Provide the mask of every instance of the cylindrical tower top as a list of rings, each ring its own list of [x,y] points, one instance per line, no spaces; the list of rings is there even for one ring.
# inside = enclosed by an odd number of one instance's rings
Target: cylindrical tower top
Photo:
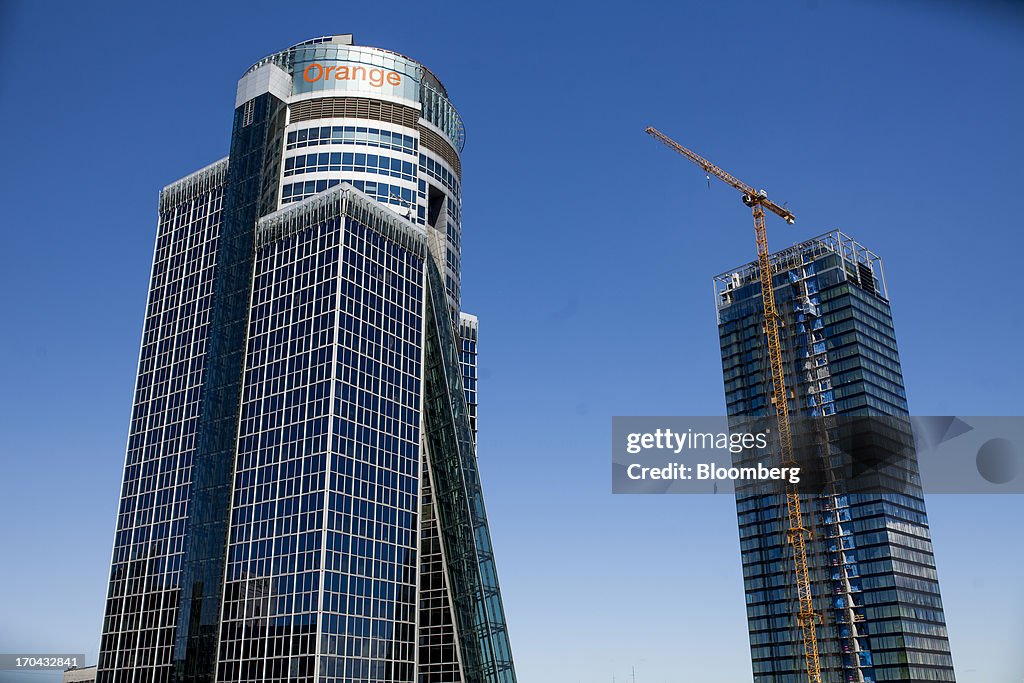
[[[453,309],[459,308],[461,245],[461,153],[465,140],[465,129],[440,80],[419,62],[387,49],[355,45],[350,33],[310,39],[263,58],[247,70],[238,83],[235,115],[244,127],[255,99],[268,92],[287,106],[271,127],[268,143],[280,151],[268,173],[277,183],[266,183],[264,205],[268,211],[305,200],[345,182],[425,229],[432,254],[443,274]]]
[[[355,45],[351,34],[341,34],[307,40],[265,57],[247,70],[247,76],[267,64],[274,64],[287,72],[291,80],[291,101],[328,96],[366,96],[421,108],[422,118],[444,132],[456,150],[461,152],[465,143],[465,129],[460,116],[448,99],[447,90],[436,75],[419,62],[395,52],[379,48]]]

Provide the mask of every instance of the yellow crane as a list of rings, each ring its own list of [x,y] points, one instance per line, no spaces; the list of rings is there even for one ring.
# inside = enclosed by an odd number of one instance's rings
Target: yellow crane
[[[768,347],[772,382],[772,401],[775,408],[780,445],[780,457],[784,466],[796,465],[793,449],[784,367],[779,336],[779,327],[782,322],[776,308],[765,222],[765,208],[774,213],[790,224],[795,223],[795,216],[787,209],[768,199],[765,190],[756,190],[694,152],[684,147],[653,127],[647,127],[645,132],[702,168],[709,178],[714,176],[742,193],[742,201],[752,209],[755,231],[762,296],[765,333]],[[814,609],[810,581],[806,545],[809,532],[804,523],[799,491],[796,485],[788,484],[786,491],[787,515],[788,519],[787,540],[792,547],[798,606],[797,619],[801,630],[808,683],[822,683],[817,637],[818,616]]]

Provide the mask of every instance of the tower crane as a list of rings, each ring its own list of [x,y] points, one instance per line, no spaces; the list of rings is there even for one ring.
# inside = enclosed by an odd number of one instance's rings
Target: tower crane
[[[779,328],[782,322],[776,308],[765,222],[765,208],[792,225],[795,221],[794,213],[768,199],[765,190],[757,190],[652,127],[647,127],[645,132],[703,169],[708,177],[714,176],[742,193],[742,202],[752,209],[754,223],[762,297],[765,334],[768,348],[772,381],[772,397],[777,419],[781,460],[784,466],[796,466],[789,417],[788,397],[779,334]],[[805,663],[808,683],[822,683],[817,637],[818,615],[814,609],[810,582],[806,544],[810,532],[804,523],[799,490],[795,484],[788,484],[786,490],[787,518],[787,541],[792,547],[798,607],[796,617],[801,630]]]

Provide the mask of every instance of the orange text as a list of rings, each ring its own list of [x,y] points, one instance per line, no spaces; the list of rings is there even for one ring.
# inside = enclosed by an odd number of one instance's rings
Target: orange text
[[[327,66],[317,63],[311,63],[303,70],[303,80],[310,83],[322,80],[326,81],[332,79],[337,81],[358,80],[368,81],[371,86],[376,87],[382,86],[386,83],[392,86],[399,86],[401,82],[401,75],[396,72],[377,68],[358,66]]]

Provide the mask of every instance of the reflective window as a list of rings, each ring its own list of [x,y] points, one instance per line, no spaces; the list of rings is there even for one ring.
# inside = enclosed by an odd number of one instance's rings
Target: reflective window
[[[288,177],[306,173],[335,171],[376,173],[411,181],[415,180],[415,168],[413,162],[382,155],[339,151],[296,155],[285,159],[283,176]]]
[[[417,150],[416,138],[396,132],[360,126],[321,126],[290,131],[287,135],[286,146],[288,150],[312,146],[336,144],[353,144],[384,148],[414,154]]]
[[[354,187],[380,202],[406,207],[414,205],[415,194],[412,189],[380,182],[357,180],[347,181]],[[341,179],[321,179],[293,183],[284,185],[282,189],[282,204],[297,202],[318,193],[340,184]]]

